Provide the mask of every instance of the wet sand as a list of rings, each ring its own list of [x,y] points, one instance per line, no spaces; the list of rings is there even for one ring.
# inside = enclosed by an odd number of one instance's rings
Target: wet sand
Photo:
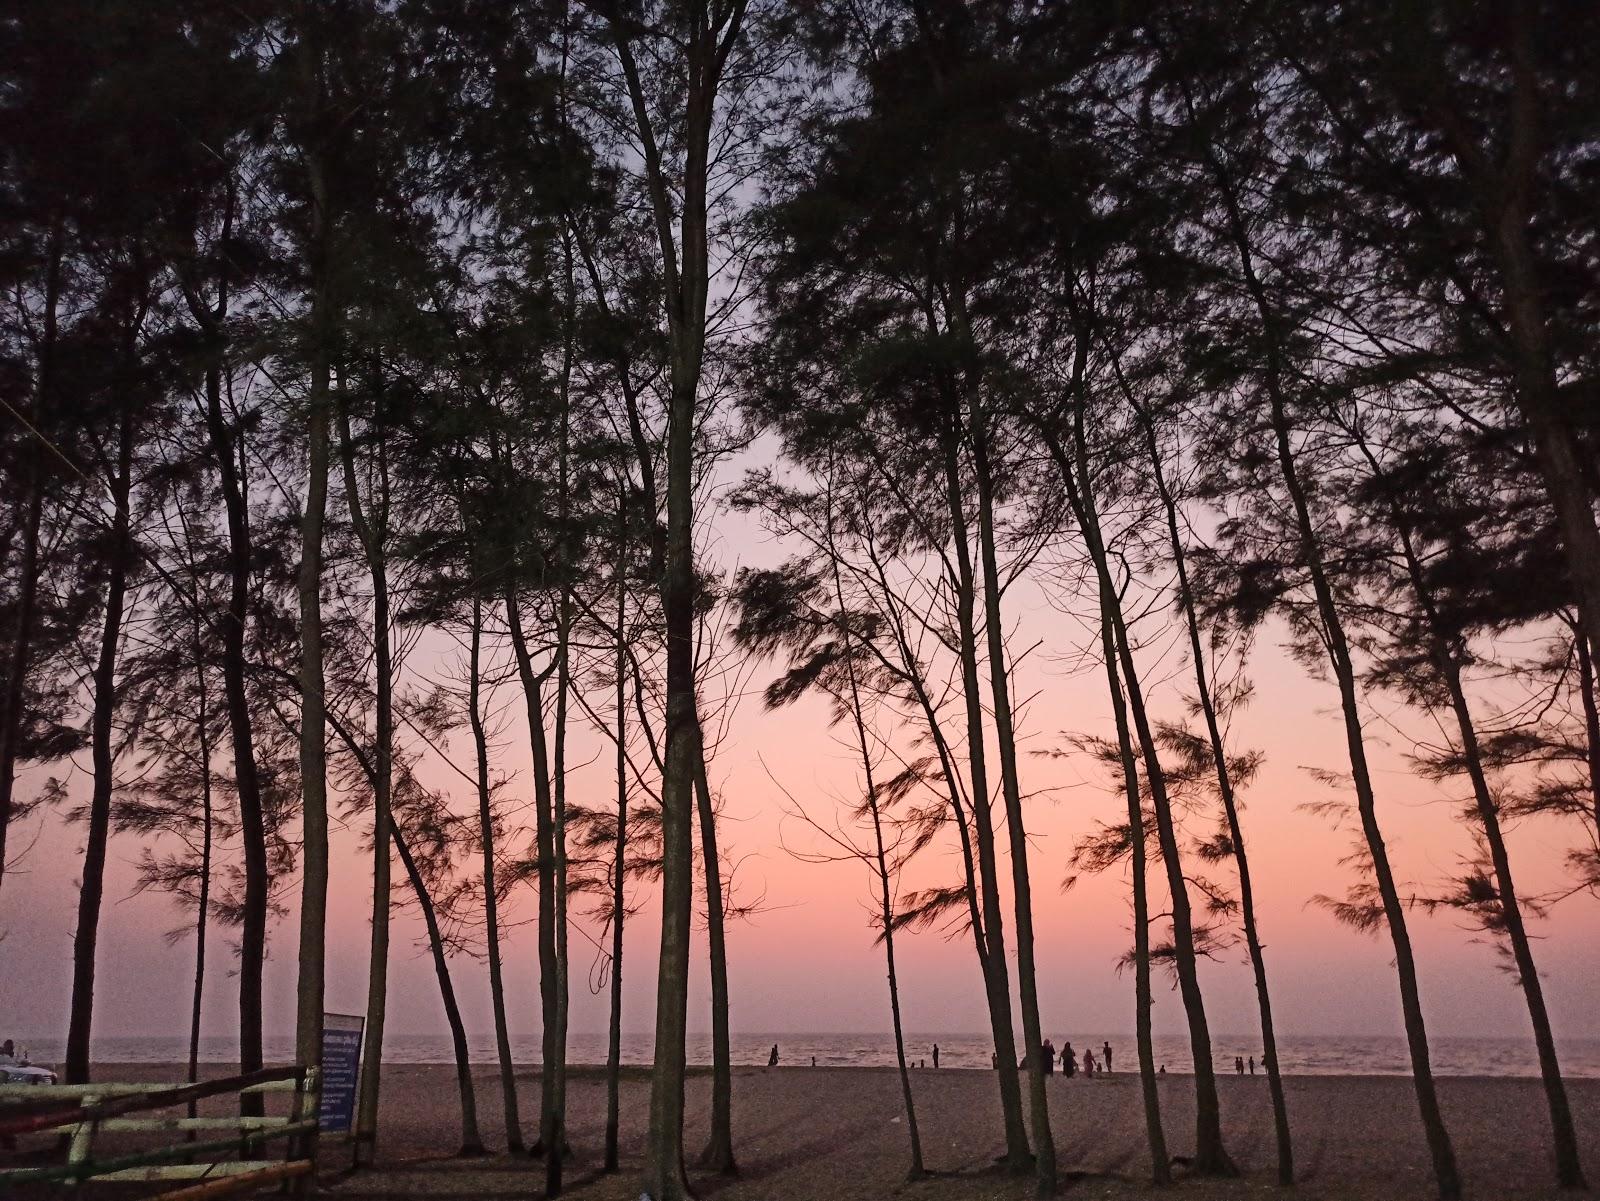
[[[1003,1145],[993,1074],[970,1070],[917,1071],[913,1081],[928,1179],[907,1183],[908,1147],[897,1074],[888,1068],[735,1068],[734,1138],[741,1171],[734,1179],[689,1172],[700,1196],[735,1201],[901,1197],[913,1201],[970,1201],[1032,1197],[1032,1181],[998,1175],[991,1164]],[[1296,1143],[1299,1186],[1290,1192],[1275,1187],[1275,1143],[1265,1077],[1219,1078],[1225,1138],[1244,1175],[1237,1181],[1184,1181],[1177,1193],[1203,1199],[1274,1197],[1399,1201],[1435,1196],[1410,1081],[1402,1077],[1302,1077],[1285,1081]],[[444,1065],[395,1065],[385,1068],[378,1169],[349,1175],[347,1146],[324,1147],[324,1190],[333,1197],[366,1198],[442,1195],[501,1198],[538,1196],[543,1167],[524,1159],[456,1159],[461,1131],[454,1070]],[[1553,1186],[1544,1093],[1537,1079],[1441,1079],[1440,1090],[1469,1197],[1530,1199],[1566,1196]],[[1095,1198],[1173,1196],[1151,1188],[1137,1077],[1121,1074],[1092,1080],[1051,1078],[1051,1112],[1065,1196]],[[648,1077],[640,1068],[626,1071],[621,1090],[621,1173],[599,1174],[606,1098],[602,1072],[574,1068],[569,1083],[569,1196],[587,1201],[635,1201],[648,1111]],[[1159,1083],[1169,1151],[1176,1156],[1193,1152],[1192,1080],[1170,1073]],[[1600,1080],[1576,1080],[1568,1085],[1590,1178],[1600,1177]],[[505,1148],[498,1075],[486,1066],[475,1071],[480,1128],[491,1149]],[[706,1138],[710,1077],[697,1068],[688,1083],[686,1141],[691,1163]],[[97,1070],[98,1079],[180,1079],[177,1068],[107,1065]],[[525,1129],[537,1124],[538,1072],[517,1072]]]

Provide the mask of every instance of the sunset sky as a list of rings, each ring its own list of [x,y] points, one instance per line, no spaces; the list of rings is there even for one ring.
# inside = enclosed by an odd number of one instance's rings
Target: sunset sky
[[[742,701],[711,773],[727,804],[722,839],[740,900],[761,900],[760,912],[728,930],[734,1031],[870,1032],[889,1028],[882,958],[867,924],[871,879],[857,863],[800,863],[783,848],[815,845],[805,828],[783,818],[784,789],[821,814],[858,787],[859,761],[815,700],[772,714],[751,694]],[[1268,627],[1250,662],[1256,697],[1236,723],[1236,745],[1266,750],[1265,768],[1247,793],[1245,819],[1280,1030],[1290,1034],[1398,1033],[1399,1008],[1387,941],[1344,930],[1311,897],[1342,893],[1352,874],[1341,862],[1351,838],[1298,806],[1335,794],[1304,769],[1343,770],[1345,750],[1333,687],[1308,676],[1279,645],[1282,631]],[[1120,872],[1061,889],[1074,839],[1125,810],[1098,767],[1081,755],[1064,760],[1025,759],[1042,1016],[1047,1030],[1132,1030],[1132,977],[1116,973],[1116,958],[1129,943],[1126,877]],[[53,1043],[65,1033],[80,834],[57,812],[31,821],[14,843],[38,842],[6,884],[0,948],[0,1035]],[[101,938],[96,1032],[106,1036],[180,1036],[186,1031],[193,940],[167,945],[162,932],[188,920],[160,896],[130,896],[137,844],[113,837]],[[1062,731],[1111,735],[1102,673],[1077,655],[1088,635],[1082,624],[1024,588],[1010,597],[1014,647],[1040,643],[1018,670],[1016,696],[1030,698],[1019,722],[1027,752],[1062,746]],[[1452,802],[1462,790],[1416,779],[1404,759],[1420,723],[1394,701],[1366,719],[1377,772],[1380,813],[1400,877],[1421,894],[1438,888],[1469,844]],[[1450,916],[1412,916],[1427,1014],[1438,1035],[1521,1035],[1527,1012],[1495,952]],[[976,1032],[987,1028],[981,983],[968,934],[902,936],[899,948],[906,1026],[913,1031]],[[1558,1037],[1600,1036],[1600,901],[1581,893],[1556,905],[1536,944]],[[327,1008],[358,1013],[365,1005],[369,867],[355,828],[334,828]],[[392,959],[389,1030],[395,1034],[443,1033],[442,1008],[415,911],[398,915]],[[512,1029],[538,1030],[532,885],[513,899],[506,959]],[[657,932],[652,883],[626,939],[624,1030],[650,1030]],[[1202,968],[1211,1025],[1218,1033],[1248,1033],[1257,1023],[1243,944]],[[1526,894],[1564,888],[1563,856],[1579,832],[1546,822],[1512,831],[1513,865]],[[267,974],[267,1033],[292,1031],[295,923],[275,922]],[[571,797],[607,806],[614,794],[609,761],[592,730],[573,735]],[[1146,687],[1164,715],[1180,717],[1186,662],[1163,634],[1145,650]],[[577,931],[572,936],[572,1031],[604,1030],[607,997],[588,988],[596,945]],[[237,1002],[226,933],[214,938],[204,1021],[207,1034],[232,1034]],[[527,789],[520,694],[505,686],[493,698],[502,726],[496,771],[515,774],[507,795]],[[775,562],[783,549],[729,516],[713,549],[724,564]],[[470,1031],[491,1030],[485,968],[460,960],[455,973]],[[909,871],[910,885],[954,880],[959,870],[953,841],[934,845]],[[408,666],[410,684],[454,671],[456,652],[445,642],[417,647]],[[465,811],[475,804],[465,781],[435,762],[426,775]],[[1156,1029],[1178,1033],[1183,1019],[1175,993],[1158,986]],[[703,955],[692,996],[691,1030],[709,1027]],[[469,765],[472,747],[463,732],[447,748],[454,761]],[[776,670],[763,663],[750,679],[755,694]],[[87,755],[75,769],[74,792],[86,787]],[[598,938],[599,922],[579,914],[576,925]],[[397,866],[396,897],[410,898]]]

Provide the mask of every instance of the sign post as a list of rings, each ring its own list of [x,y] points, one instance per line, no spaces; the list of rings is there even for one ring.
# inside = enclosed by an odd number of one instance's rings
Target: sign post
[[[323,1132],[350,1132],[354,1121],[358,1077],[365,1020],[364,1016],[327,1013],[324,1017],[319,1123],[319,1130]]]

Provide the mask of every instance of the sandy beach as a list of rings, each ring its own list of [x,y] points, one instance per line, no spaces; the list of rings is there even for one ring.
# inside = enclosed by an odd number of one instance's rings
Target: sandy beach
[[[734,1079],[734,1131],[741,1172],[734,1180],[690,1173],[699,1194],[727,1201],[902,1198],[912,1201],[1020,1200],[1032,1196],[1031,1181],[1004,1178],[989,1167],[1001,1144],[994,1080],[986,1071],[948,1070],[915,1072],[914,1083],[928,1179],[906,1182],[907,1146],[896,1074],[887,1068],[736,1068]],[[1271,1118],[1264,1077],[1227,1077],[1219,1081],[1228,1147],[1244,1172],[1242,1181],[1184,1181],[1181,1194],[1199,1198],[1276,1197],[1400,1201],[1434,1196],[1409,1079],[1402,1077],[1306,1077],[1287,1080],[1301,1184],[1291,1192],[1275,1188]],[[504,1198],[535,1196],[542,1174],[525,1159],[456,1160],[460,1130],[453,1068],[441,1065],[395,1065],[385,1069],[379,1169],[350,1175],[346,1147],[324,1148],[324,1190],[334,1197],[371,1199],[439,1195]],[[1439,1086],[1470,1197],[1555,1199],[1542,1091],[1536,1079],[1449,1078]],[[1120,1074],[1093,1080],[1052,1078],[1051,1108],[1065,1195],[1092,1198],[1167,1197],[1150,1187],[1136,1076]],[[647,1120],[648,1082],[642,1070],[629,1070],[622,1085],[622,1172],[610,1177],[598,1173],[605,1106],[604,1076],[597,1068],[574,1069],[569,1085],[569,1128],[574,1150],[567,1195],[587,1201],[637,1201],[637,1170]],[[1173,1074],[1162,1078],[1161,1094],[1169,1147],[1176,1156],[1191,1150],[1193,1112],[1189,1077]],[[1600,1080],[1575,1080],[1568,1084],[1591,1178],[1600,1173]],[[504,1146],[499,1083],[491,1069],[476,1072],[481,1130],[490,1147]],[[704,1069],[690,1075],[686,1143],[693,1156],[704,1140],[710,1081]],[[180,1079],[181,1070],[148,1065],[104,1065],[99,1079]],[[526,1123],[537,1123],[538,1072],[517,1073]]]

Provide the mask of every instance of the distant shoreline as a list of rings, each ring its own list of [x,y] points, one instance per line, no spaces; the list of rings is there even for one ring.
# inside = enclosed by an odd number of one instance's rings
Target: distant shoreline
[[[734,1074],[759,1074],[773,1071],[898,1074],[897,1066],[849,1064],[818,1064],[782,1062],[774,1069],[757,1063],[733,1063]],[[128,1068],[134,1077],[166,1079],[152,1074],[170,1072],[174,1081],[181,1079],[188,1066],[184,1063],[105,1060],[92,1063],[93,1074],[102,1081],[113,1080],[103,1072]],[[1285,1074],[1284,1080],[1353,1082],[1409,1079],[1408,1072],[1309,1072]],[[1537,1075],[1509,1074],[1445,1075],[1440,1078],[1465,1082],[1509,1082],[1538,1081]],[[914,1077],[956,1074],[982,1076],[991,1074],[994,1069],[948,1066],[936,1068],[910,1068]],[[1107,1073],[1099,1072],[1087,1081],[1080,1073],[1069,1079],[1074,1086],[1139,1078],[1137,1069]],[[569,1076],[604,1076],[607,1064],[570,1062],[565,1065]],[[453,1061],[410,1061],[384,1065],[412,1069],[456,1069]],[[538,1076],[543,1065],[536,1061],[515,1061],[512,1066],[517,1075]],[[622,1064],[620,1073],[627,1078],[648,1078],[649,1064]],[[471,1062],[473,1076],[498,1076],[499,1068],[495,1063]],[[1182,1079],[1194,1077],[1190,1065],[1169,1065],[1163,1077]],[[234,1066],[230,1060],[200,1060],[201,1075],[223,1073],[207,1071]],[[689,1075],[709,1075],[713,1065],[696,1063],[686,1065]],[[1232,1071],[1222,1072],[1223,1078],[1246,1080],[1253,1078],[1247,1072],[1242,1078]],[[1265,1088],[1266,1077],[1259,1067],[1255,1076]],[[1058,1070],[1052,1075],[1066,1080]],[[266,1066],[282,1066],[272,1060]],[[1576,1080],[1595,1077],[1567,1077]]]

